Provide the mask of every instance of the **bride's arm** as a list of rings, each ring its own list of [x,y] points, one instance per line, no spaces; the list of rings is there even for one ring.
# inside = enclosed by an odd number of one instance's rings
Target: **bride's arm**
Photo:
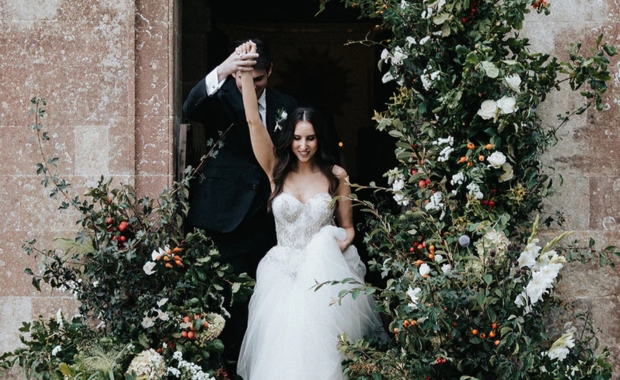
[[[256,93],[252,73],[247,71],[241,71],[237,72],[241,79],[242,94],[245,113],[249,128],[253,152],[263,170],[265,171],[270,181],[272,180],[272,175],[276,160],[273,143],[266,128],[260,118]],[[250,52],[255,53],[257,48],[253,43],[249,42],[242,45],[238,48],[241,54]]]
[[[355,233],[353,223],[352,200],[348,197],[351,193],[351,189],[348,176],[345,170],[338,166],[334,166],[333,172],[339,180],[339,185],[336,194],[338,197],[338,206],[336,210],[336,216],[339,227],[343,228],[346,232],[346,236],[345,240],[340,240],[336,239],[338,245],[343,252],[347,249],[354,239]]]

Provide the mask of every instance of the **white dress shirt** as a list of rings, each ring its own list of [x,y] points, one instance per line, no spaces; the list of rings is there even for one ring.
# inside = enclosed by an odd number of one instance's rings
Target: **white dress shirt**
[[[208,96],[213,96],[221,87],[225,81],[218,81],[217,67],[209,73],[205,78],[205,82]],[[266,126],[266,91],[263,91],[261,95],[258,99],[258,108],[261,119]]]

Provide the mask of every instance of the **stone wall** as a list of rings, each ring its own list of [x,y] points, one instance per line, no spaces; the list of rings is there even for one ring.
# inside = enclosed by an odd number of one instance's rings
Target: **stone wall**
[[[19,346],[18,329],[22,322],[40,315],[51,315],[59,309],[70,310],[75,306],[71,297],[46,290],[38,293],[30,284],[30,277],[22,272],[26,266],[37,268],[37,262],[24,254],[21,247],[24,240],[35,238],[45,247],[57,236],[71,236],[76,215],[57,213],[58,201],[49,199],[35,172],[35,163],[40,161],[36,146],[30,139],[34,134],[25,127],[33,120],[27,116],[30,98],[39,94],[47,99],[49,116],[44,121],[54,140],[45,147],[47,155],[59,155],[58,173],[72,182],[72,194],[80,194],[101,175],[112,176],[117,183],[133,183],[143,194],[157,194],[172,181],[174,166],[174,132],[179,122],[181,65],[178,59],[180,0],[0,0],[0,198],[0,215],[5,215],[0,230],[0,353]],[[615,160],[620,158],[620,66],[616,57],[609,68],[613,76],[603,112],[589,111],[573,119],[560,130],[560,142],[545,159],[563,176],[564,183],[549,200],[546,211],[561,209],[567,219],[562,229],[576,230],[574,235],[584,238],[594,237],[598,246],[617,245],[620,237],[620,172]],[[578,40],[591,47],[600,32],[605,32],[605,41],[618,46],[620,11],[616,1],[552,0],[552,16],[529,15],[523,33],[531,39],[534,50],[551,53],[566,60],[568,44]],[[570,265],[564,273],[562,292],[569,301],[576,300],[579,308],[589,308],[596,324],[602,329],[601,344],[613,348],[616,373],[620,368],[618,346],[620,331],[616,322],[620,316],[620,279],[619,270],[588,265]],[[542,111],[550,124],[556,125],[555,115],[580,104],[581,99],[566,91],[550,95]]]
[[[0,0],[0,162],[0,214],[5,216],[0,229],[0,353],[18,347],[20,323],[42,315],[53,315],[60,307],[68,313],[76,309],[72,297],[45,289],[39,293],[30,283],[31,277],[24,274],[24,267],[38,268],[36,261],[24,253],[20,246],[27,239],[36,238],[42,248],[50,247],[53,237],[72,236],[75,231],[76,214],[58,212],[59,201],[50,199],[36,174],[35,164],[41,161],[36,144],[31,139],[35,134],[25,126],[34,121],[28,114],[31,98],[37,95],[46,98],[48,116],[42,121],[53,140],[44,147],[47,156],[59,156],[57,173],[71,183],[70,194],[79,196],[102,175],[114,178],[114,183],[133,183],[142,194],[159,194],[172,180],[174,130],[179,121],[180,105],[177,49],[180,1],[168,0]]]

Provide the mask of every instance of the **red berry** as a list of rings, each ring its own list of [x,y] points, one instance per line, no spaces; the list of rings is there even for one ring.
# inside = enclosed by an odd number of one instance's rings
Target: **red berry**
[[[113,223],[113,219],[112,217],[108,217],[107,219],[106,217],[106,224],[111,225]]]
[[[126,230],[128,226],[128,223],[125,221],[123,221],[119,223],[118,230],[122,232]]]
[[[425,180],[421,180],[418,182],[418,186],[422,188],[426,186],[426,182]]]

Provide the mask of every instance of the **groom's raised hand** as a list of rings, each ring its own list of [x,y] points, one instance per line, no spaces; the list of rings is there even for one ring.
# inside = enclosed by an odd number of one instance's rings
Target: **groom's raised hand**
[[[218,76],[218,80],[221,81],[225,80],[228,76],[233,74],[239,71],[252,71],[253,66],[256,64],[256,58],[258,58],[258,53],[250,53],[240,54],[237,49],[223,62],[219,65],[217,70]]]

